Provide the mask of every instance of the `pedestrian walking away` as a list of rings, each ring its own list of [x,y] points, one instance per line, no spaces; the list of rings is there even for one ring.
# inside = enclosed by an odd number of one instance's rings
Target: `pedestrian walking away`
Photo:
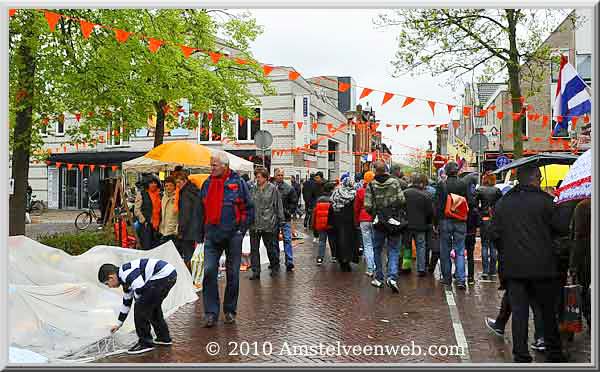
[[[117,324],[111,328],[112,334],[121,328],[127,317],[134,299],[136,303],[134,310],[134,320],[138,342],[128,350],[128,354],[139,354],[153,350],[155,345],[172,345],[168,326],[164,318],[162,304],[171,289],[175,285],[177,278],[177,273],[174,267],[166,261],[149,258],[142,258],[125,263],[121,267],[108,263],[102,265],[98,272],[98,280],[111,288],[123,287],[124,294]],[[152,340],[151,327],[156,335],[156,339]]]
[[[335,232],[333,226],[333,212],[331,204],[331,195],[335,187],[335,183],[329,182],[324,187],[324,194],[317,199],[312,217],[312,228],[318,234],[319,238],[318,244],[317,265],[323,264],[327,242],[329,241],[329,244],[331,252],[332,262],[336,256],[336,241]]]
[[[405,213],[406,201],[399,180],[386,173],[386,164],[379,159],[375,164],[375,179],[368,185],[365,197],[365,210],[374,217],[374,257],[376,268],[375,278],[371,281],[372,285],[379,288],[383,287],[384,279],[384,271],[381,257],[386,239],[388,247],[387,283],[395,293],[399,293],[398,278],[399,251],[402,239],[402,233],[398,226],[406,220]]]
[[[411,248],[414,240],[416,247],[418,276],[425,276],[427,263],[426,256],[426,233],[433,220],[433,206],[431,198],[424,190],[423,178],[417,174],[413,174],[410,185],[404,192],[406,200],[406,205],[408,221],[407,231],[404,235],[404,245]]]
[[[365,195],[368,184],[372,182],[375,176],[374,172],[366,171],[363,177],[363,185],[357,190],[354,205],[354,214],[355,224],[359,226],[361,233],[364,251],[363,253],[366,263],[367,268],[366,275],[373,277],[376,269],[374,260],[373,245],[374,234],[373,227],[373,217],[367,213],[364,204]]]
[[[205,213],[203,219],[204,223],[203,234],[205,257],[203,284],[203,299],[205,315],[205,327],[213,327],[219,319],[220,305],[218,283],[219,260],[224,251],[226,256],[226,282],[223,306],[226,324],[231,324],[235,322],[239,290],[239,275],[241,259],[243,238],[254,219],[254,209],[246,183],[239,176],[236,172],[229,169],[229,157],[224,152],[214,152],[211,158],[211,174],[204,183],[200,194]]]
[[[501,190],[495,187],[496,181],[496,176],[492,174],[488,174],[483,177],[483,185],[478,188],[475,193],[476,205],[480,212],[481,222],[480,231],[481,241],[482,263],[483,269],[482,280],[493,279],[496,274],[497,252],[494,242],[490,239],[489,232],[489,228],[493,219],[495,211],[495,205],[502,196]]]
[[[340,179],[340,186],[334,190],[331,196],[333,215],[333,226],[335,233],[337,246],[336,247],[336,259],[340,266],[341,271],[346,272],[351,272],[351,262],[358,262],[358,238],[356,229],[354,227],[354,216],[353,212],[355,195],[354,183],[349,173],[344,173]]]

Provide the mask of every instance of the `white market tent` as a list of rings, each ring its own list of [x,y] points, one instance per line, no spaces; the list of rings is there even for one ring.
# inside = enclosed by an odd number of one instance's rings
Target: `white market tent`
[[[186,166],[186,163],[176,163],[166,162],[149,158],[149,157],[144,156],[130,160],[121,164],[124,172],[155,172],[171,170],[178,165]],[[228,156],[230,164],[230,168],[238,172],[252,174],[254,170],[254,164],[251,162],[227,152],[222,151]],[[194,168],[207,173],[211,170],[208,168],[200,168],[192,167]],[[209,151],[214,152],[214,149]]]

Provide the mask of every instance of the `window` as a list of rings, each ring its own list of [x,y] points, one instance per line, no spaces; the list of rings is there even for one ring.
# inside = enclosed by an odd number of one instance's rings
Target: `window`
[[[569,61],[569,50],[567,49],[562,49],[552,54],[551,59],[551,78],[553,83],[557,82],[558,80],[558,74],[560,69],[560,65],[561,55],[562,55],[566,56],[568,61]]]
[[[555,119],[554,112],[553,112],[556,95],[557,84],[553,83],[550,87],[551,91],[550,93],[551,99],[551,133],[554,133],[554,129],[558,123]],[[558,138],[562,138],[569,137],[569,133],[568,129],[570,126],[570,122],[566,127],[563,125],[564,129],[562,129],[552,137]]]
[[[337,143],[336,143],[332,141],[328,141],[328,152],[329,150],[328,157],[328,161],[332,162],[336,160]]]
[[[525,112],[525,119],[521,129],[522,129],[522,135],[524,136],[528,136],[529,121],[528,114],[529,113]]]
[[[211,113],[202,115],[200,130],[200,142],[215,142],[221,140],[223,120],[222,116],[220,111],[214,110]]]
[[[255,135],[257,131],[261,129],[261,108],[254,108],[254,118],[245,118],[238,115],[236,126],[237,132],[236,134],[237,140],[244,141],[249,141],[254,140]]]
[[[121,126],[119,126],[110,122],[107,128],[106,135],[106,142],[108,146],[121,146],[127,144],[129,141],[129,136],[128,131]]]
[[[64,136],[66,127],[65,122],[65,118],[64,114],[60,114],[57,119],[56,124],[56,135],[59,136]]]
[[[587,82],[591,81],[592,73],[592,61],[591,54],[576,54],[576,69],[579,75]]]

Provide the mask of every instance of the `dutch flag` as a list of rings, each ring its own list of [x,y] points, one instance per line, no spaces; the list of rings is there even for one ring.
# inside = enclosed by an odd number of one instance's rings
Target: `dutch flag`
[[[586,88],[590,89],[579,75],[576,70],[567,60],[567,56],[561,56],[561,61],[557,85],[556,96],[553,111],[553,117],[563,116],[563,120],[556,125],[553,131],[555,137],[560,131],[568,128],[569,121],[568,117],[575,116],[579,116],[591,112],[591,97]]]

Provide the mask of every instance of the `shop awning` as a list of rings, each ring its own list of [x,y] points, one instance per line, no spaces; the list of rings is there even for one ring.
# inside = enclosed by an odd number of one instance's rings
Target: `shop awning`
[[[124,162],[143,156],[147,152],[131,151],[85,151],[81,152],[77,152],[57,154],[51,154],[48,160],[54,163],[56,162],[69,163],[103,165],[119,165]]]

